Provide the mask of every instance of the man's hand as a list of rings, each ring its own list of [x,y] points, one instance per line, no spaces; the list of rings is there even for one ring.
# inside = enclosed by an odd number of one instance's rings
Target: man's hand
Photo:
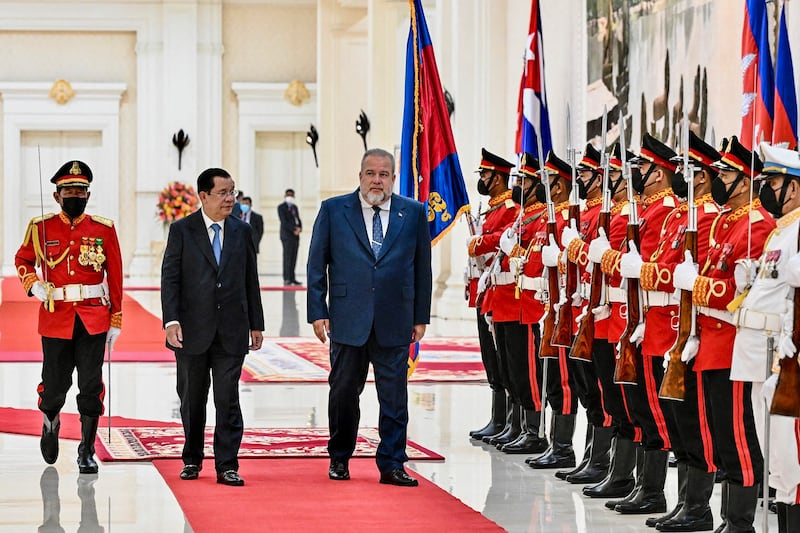
[[[566,249],[574,239],[581,239],[580,235],[576,228],[575,221],[571,220],[569,226],[565,226],[562,231],[561,238],[561,243],[562,247]]]
[[[262,345],[263,339],[263,332],[258,330],[251,330],[250,333],[251,343],[249,347],[250,351],[256,351],[260,349]]]
[[[329,334],[330,330],[329,319],[318,319],[312,323],[313,330],[317,338],[323,343],[327,341]]]
[[[490,279],[490,271],[486,269],[481,275],[478,281],[476,291],[478,295],[482,294],[488,287]]]
[[[611,248],[610,244],[603,228],[601,227],[598,231],[598,236],[591,241],[587,254],[589,259],[594,263],[600,263],[605,252]]]
[[[676,289],[691,291],[698,276],[697,266],[694,263],[692,259],[691,252],[687,250],[685,253],[685,260],[676,266],[673,273],[673,284]]]
[[[48,297],[48,287],[46,283],[42,281],[36,281],[31,288],[31,294],[39,300],[43,302],[47,301]]]
[[[507,228],[503,233],[500,240],[500,248],[506,255],[510,255],[513,249],[517,243],[517,235],[512,228]]]
[[[622,277],[630,279],[639,279],[641,275],[641,268],[643,263],[642,258],[634,242],[629,242],[630,251],[622,254],[620,262],[620,270]]]
[[[557,267],[559,259],[559,255],[561,251],[557,244],[553,235],[549,235],[549,243],[541,248],[542,264],[549,268]]]
[[[173,347],[178,348],[183,348],[182,342],[183,338],[182,329],[180,324],[172,324],[166,328],[166,340],[167,344]]]
[[[411,342],[418,342],[424,337],[426,330],[427,325],[423,324],[416,324],[413,329]]]
[[[113,352],[114,345],[121,332],[121,329],[116,327],[111,326],[107,332],[106,343],[108,344],[108,348],[109,352]]]

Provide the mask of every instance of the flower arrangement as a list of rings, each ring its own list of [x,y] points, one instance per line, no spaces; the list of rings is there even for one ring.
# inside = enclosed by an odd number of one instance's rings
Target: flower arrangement
[[[160,192],[157,205],[158,214],[158,218],[166,225],[178,220],[192,213],[198,208],[199,202],[199,198],[192,186],[176,181],[172,181]]]

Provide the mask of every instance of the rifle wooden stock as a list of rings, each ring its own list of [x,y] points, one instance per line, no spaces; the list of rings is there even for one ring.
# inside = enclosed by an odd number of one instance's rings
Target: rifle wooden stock
[[[800,417],[800,367],[798,367],[798,355],[796,352],[794,357],[780,359],[780,371],[776,388],[770,408],[770,414],[787,416],[796,418]],[[793,308],[792,340],[795,346],[800,346],[800,289],[794,289]],[[797,240],[800,248],[800,233]]]
[[[581,322],[570,351],[570,357],[576,359],[587,361],[591,361],[594,341],[595,325],[595,314],[591,311],[600,304],[604,276],[599,264],[594,264],[591,279],[590,294],[588,306],[585,314]],[[600,212],[598,222],[598,227],[603,228],[607,236],[609,231],[610,219],[610,213],[606,212]]]
[[[558,348],[551,343],[551,339],[555,329],[556,314],[553,305],[554,301],[559,297],[559,287],[557,267],[552,268],[547,268],[548,278],[549,306],[544,318],[539,349],[539,356],[545,358],[558,358]],[[547,231],[549,235],[556,235],[556,224],[554,220],[547,223]]]
[[[574,326],[572,308],[572,295],[577,291],[578,285],[579,269],[576,264],[571,264],[567,259],[566,264],[565,284],[566,294],[566,303],[559,308],[558,317],[555,325],[555,329],[551,341],[553,345],[569,348],[572,343],[572,336]],[[580,205],[569,205],[569,217],[570,225],[574,220],[576,229],[580,224]],[[568,253],[565,247],[563,254]]]
[[[634,278],[627,278],[627,318],[626,327],[620,339],[619,346],[619,352],[616,357],[616,361],[614,377],[614,382],[620,384],[636,384],[637,380],[636,359],[636,346],[629,340],[640,321],[641,313],[639,294],[639,280]],[[627,240],[636,244],[638,249],[640,244],[638,224],[627,224]]]
[[[659,398],[682,401],[685,399],[685,378],[687,370],[687,364],[681,360],[683,351],[692,331],[692,291],[681,290],[680,297],[678,334],[674,345],[669,351],[669,360],[659,392]],[[697,250],[697,232],[686,230],[685,235],[684,249],[689,251],[696,262]]]

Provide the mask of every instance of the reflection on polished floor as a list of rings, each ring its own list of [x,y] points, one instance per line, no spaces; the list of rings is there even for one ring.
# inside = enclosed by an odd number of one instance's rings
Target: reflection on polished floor
[[[444,462],[409,462],[409,467],[511,532],[581,532],[655,531],[644,526],[645,516],[622,516],[604,508],[603,501],[584,499],[578,486],[554,479],[551,471],[535,471],[524,464],[525,455],[504,455],[488,445],[471,443],[467,432],[483,425],[488,417],[490,397],[486,384],[416,384],[409,387],[410,417],[409,438],[447,457]],[[98,477],[79,475],[75,461],[78,442],[62,440],[60,457],[53,467],[46,465],[39,454],[38,437],[0,434],[0,532],[39,531],[63,531],[168,532],[191,531],[174,497],[156,470],[148,463],[101,463]],[[241,398],[246,426],[256,427],[326,426],[327,384],[241,384]],[[112,366],[111,410],[113,415],[164,421],[179,421],[174,365],[123,363]],[[269,336],[312,336],[311,329],[305,322],[305,292],[262,292]],[[0,364],[0,406],[35,409],[40,368],[38,364]],[[426,335],[475,335],[472,322],[434,319]],[[362,397],[362,425],[377,426],[377,404],[374,387],[368,385]],[[158,314],[159,295],[156,291],[133,294],[141,303]],[[671,507],[676,501],[677,473],[671,468],[667,480],[668,502]],[[586,420],[580,415],[574,441],[576,450],[582,451]],[[718,485],[712,499],[716,526],[719,522],[720,489]],[[74,387],[63,410],[76,413]],[[771,515],[771,529],[777,530],[775,515]],[[755,521],[760,528],[762,514],[760,508]],[[220,486],[220,492],[237,490]]]

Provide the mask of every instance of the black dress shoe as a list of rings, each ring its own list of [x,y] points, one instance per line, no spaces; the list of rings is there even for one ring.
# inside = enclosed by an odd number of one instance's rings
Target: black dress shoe
[[[54,464],[58,458],[59,450],[59,444],[60,416],[57,414],[51,422],[45,413],[42,431],[42,435],[40,441],[40,450],[44,460],[48,464]]]
[[[237,471],[232,470],[228,470],[223,472],[217,473],[217,483],[232,486],[244,486],[244,481],[239,475]]]
[[[401,486],[413,487],[418,486],[418,480],[410,476],[401,467],[388,472],[382,472],[380,478],[380,483]]]
[[[328,474],[331,480],[349,480],[350,476],[348,467],[347,463],[339,461],[331,461]]]
[[[292,280],[291,282],[290,280],[290,285],[299,286],[303,285],[302,284],[302,283],[296,280]]]
[[[180,478],[183,480],[193,480],[198,478],[201,467],[197,465],[189,464],[184,466],[180,473]]]

